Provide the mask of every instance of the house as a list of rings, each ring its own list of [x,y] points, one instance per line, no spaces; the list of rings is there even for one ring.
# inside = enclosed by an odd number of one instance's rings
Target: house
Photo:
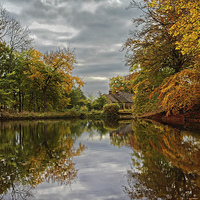
[[[132,106],[134,102],[133,103],[133,98],[134,94],[124,92],[123,90],[119,92],[117,92],[113,94],[111,90],[110,89],[109,94],[105,94],[106,97],[108,101],[108,103],[117,103],[119,104],[121,108],[131,109]]]

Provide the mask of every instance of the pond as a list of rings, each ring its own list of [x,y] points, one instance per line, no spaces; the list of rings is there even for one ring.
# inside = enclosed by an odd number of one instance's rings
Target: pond
[[[1,122],[0,131],[0,200],[7,200],[35,199],[40,200],[61,200],[65,199],[76,200],[81,199],[86,200],[107,200],[111,199],[115,200],[142,199],[200,199],[200,134],[198,129],[192,131],[184,127],[184,129],[174,128],[151,121],[137,120],[122,122],[84,121],[74,121],[56,120],[48,121],[42,120],[40,121],[29,121]]]

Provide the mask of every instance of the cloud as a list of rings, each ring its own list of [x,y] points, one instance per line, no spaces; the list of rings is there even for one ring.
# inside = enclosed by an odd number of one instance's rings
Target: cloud
[[[129,30],[133,29],[131,20],[134,16],[138,16],[140,12],[133,10],[126,10],[131,0],[58,0],[34,0],[30,1],[24,0],[2,0],[2,4],[9,12],[11,14],[21,22],[23,26],[28,26],[35,41],[33,45],[36,49],[44,53],[49,50],[54,50],[60,47],[68,47],[75,48],[76,57],[78,63],[74,73],[88,81],[87,86],[88,92],[104,91],[108,88],[101,79],[101,86],[98,79],[92,81],[89,77],[102,77],[105,79],[105,83],[108,84],[108,79],[113,76],[120,75],[124,75],[128,74],[128,68],[124,66],[124,51],[122,54],[120,51],[121,46],[128,36]],[[93,84],[92,86],[88,87],[89,84]]]

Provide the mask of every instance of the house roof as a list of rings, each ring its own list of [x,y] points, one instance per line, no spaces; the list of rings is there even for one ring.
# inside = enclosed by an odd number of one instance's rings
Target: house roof
[[[114,98],[112,94],[105,94],[106,97],[113,103],[118,103],[118,100]]]
[[[129,93],[121,92],[117,92],[119,93],[111,94],[106,94],[105,96],[113,103],[120,103],[118,102],[127,103],[133,103],[133,99],[131,98],[135,95]]]

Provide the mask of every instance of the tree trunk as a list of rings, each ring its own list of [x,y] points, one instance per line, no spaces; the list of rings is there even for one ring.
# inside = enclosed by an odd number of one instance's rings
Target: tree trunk
[[[44,100],[43,98],[44,102],[42,103],[44,103],[43,108],[44,106],[44,112],[46,112],[47,108],[47,90],[46,86],[43,90],[43,92],[44,98],[43,96]]]
[[[19,89],[19,112],[23,111],[22,110],[22,100],[21,91]]]
[[[12,55],[12,50],[11,53],[9,55],[9,60],[8,73],[11,73],[12,67],[13,56]]]

